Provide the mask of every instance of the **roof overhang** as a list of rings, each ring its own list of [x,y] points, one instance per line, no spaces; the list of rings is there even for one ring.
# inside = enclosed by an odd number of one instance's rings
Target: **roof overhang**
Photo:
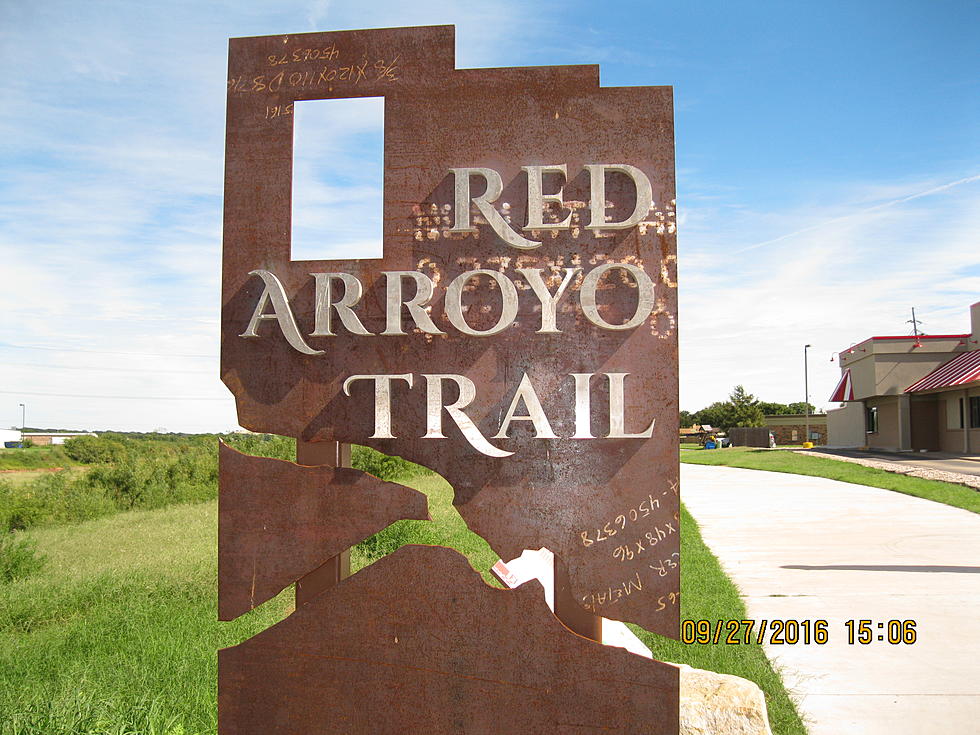
[[[855,401],[853,387],[851,380],[851,372],[848,367],[844,371],[840,380],[830,398],[830,402],[840,402]]]

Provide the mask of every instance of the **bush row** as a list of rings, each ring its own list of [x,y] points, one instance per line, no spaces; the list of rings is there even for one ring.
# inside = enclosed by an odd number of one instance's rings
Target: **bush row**
[[[66,452],[74,459],[93,463],[87,470],[67,470],[46,473],[28,482],[0,481],[0,531],[24,529],[37,525],[80,521],[134,508],[158,508],[176,503],[197,502],[216,497],[217,469],[213,446],[196,441],[167,447],[152,443],[85,437],[81,450],[66,443]]]
[[[0,469],[11,470],[36,469],[57,466],[69,466],[74,463],[67,455],[62,446],[28,447],[13,449],[0,449]]]
[[[81,521],[129,509],[152,509],[179,503],[201,502],[217,497],[217,438],[247,454],[290,460],[295,458],[295,440],[285,437],[255,434],[236,434],[222,437],[204,435],[162,440],[106,433],[98,437],[79,437],[65,442],[64,452],[74,461],[88,465],[87,469],[51,472],[23,484],[0,480],[0,533],[48,524]],[[400,458],[387,456],[366,447],[354,446],[352,454],[353,466],[386,480],[417,475],[425,470]]]

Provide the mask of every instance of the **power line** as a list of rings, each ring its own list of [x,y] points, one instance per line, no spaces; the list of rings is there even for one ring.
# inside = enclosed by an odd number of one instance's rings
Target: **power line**
[[[100,354],[139,356],[166,357],[199,358],[216,359],[217,355],[189,354],[163,353],[131,352],[97,350],[78,348],[55,347],[35,345],[22,345],[0,342],[0,348],[5,347],[10,348],[40,350],[62,352],[78,352]]]
[[[75,394],[40,392],[0,390],[0,394],[49,397],[62,397],[96,399],[146,400],[187,401],[224,401],[233,400],[233,396],[219,398],[209,397],[152,396],[141,395],[137,396],[111,395]]]
[[[203,317],[177,317],[168,315],[160,316],[132,316],[122,315],[118,316],[98,315],[86,315],[85,320],[90,321],[123,321],[128,323],[133,322],[150,322],[154,323],[167,322],[172,322],[176,319],[183,323],[191,323],[213,325],[220,324],[218,319]],[[72,318],[78,315],[74,312],[43,310],[43,316],[48,319]],[[37,309],[15,308],[10,310],[10,313],[37,315]]]
[[[211,369],[187,370],[163,370],[135,368],[97,367],[52,365],[41,363],[20,363],[0,362],[0,365],[15,367],[34,367],[48,369],[68,370],[120,372],[167,374],[193,374],[198,375],[211,373]]]

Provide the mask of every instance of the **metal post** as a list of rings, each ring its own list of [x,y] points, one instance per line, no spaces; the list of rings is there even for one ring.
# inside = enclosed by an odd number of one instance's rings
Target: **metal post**
[[[25,404],[21,403],[19,405],[22,409],[22,428],[21,430],[22,434],[21,439],[23,442],[23,434],[26,428],[26,408]]]
[[[329,559],[322,565],[297,581],[295,589],[296,603],[297,607],[306,603],[321,592],[336,584],[350,575],[350,551],[346,550]],[[307,442],[297,437],[297,464],[312,466],[351,467],[351,444],[330,441],[322,442]]]
[[[805,413],[805,433],[804,442],[810,442],[809,416],[809,403],[808,380],[808,355],[807,351],[811,346],[810,344],[806,344],[804,348],[804,369],[805,391],[805,399],[804,403]]]
[[[566,627],[579,635],[601,643],[602,633],[601,629],[602,617],[589,612],[576,602],[572,594],[567,567],[555,555],[554,562],[554,613]]]

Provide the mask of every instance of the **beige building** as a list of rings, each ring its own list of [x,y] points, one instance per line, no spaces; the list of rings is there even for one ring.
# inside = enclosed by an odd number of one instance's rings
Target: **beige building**
[[[828,445],[840,447],[864,447],[894,450],[926,450],[980,454],[980,305],[979,301],[970,307],[971,332],[966,334],[872,337],[840,353],[841,379],[830,400],[842,403],[842,407],[828,412]]]
[[[800,444],[807,440],[806,432],[808,422],[810,434],[809,440],[818,445],[827,445],[827,416],[823,414],[810,414],[807,420],[806,414],[784,414],[780,415],[765,415],[766,425],[772,433],[777,445]]]

